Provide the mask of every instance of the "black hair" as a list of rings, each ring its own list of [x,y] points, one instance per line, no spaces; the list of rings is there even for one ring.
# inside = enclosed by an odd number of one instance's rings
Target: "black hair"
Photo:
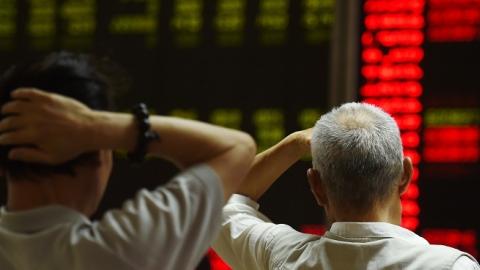
[[[37,88],[45,91],[59,94],[73,98],[83,103],[92,109],[99,110],[113,110],[112,94],[113,82],[112,78],[107,71],[108,61],[104,60],[98,60],[93,57],[83,54],[78,54],[63,51],[51,53],[36,60],[25,61],[25,63],[11,67],[6,71],[0,79],[0,107],[11,100],[10,93],[16,89],[22,87]],[[75,165],[87,162],[96,162],[98,159],[98,152],[86,153],[81,155],[66,163],[54,166],[40,164],[15,161],[8,159],[8,153],[12,146],[0,146],[0,167],[14,179],[27,174],[41,174],[60,173],[73,174]],[[9,116],[1,115],[2,119]]]

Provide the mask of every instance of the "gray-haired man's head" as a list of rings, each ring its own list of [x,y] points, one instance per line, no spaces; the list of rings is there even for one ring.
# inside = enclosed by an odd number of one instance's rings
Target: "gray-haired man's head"
[[[312,148],[313,166],[318,172],[329,198],[337,207],[353,209],[363,211],[372,208],[376,203],[380,203],[389,197],[398,185],[403,173],[403,150],[398,126],[392,117],[377,107],[368,104],[354,103],[347,103],[322,116],[317,122],[314,128],[311,142]]]

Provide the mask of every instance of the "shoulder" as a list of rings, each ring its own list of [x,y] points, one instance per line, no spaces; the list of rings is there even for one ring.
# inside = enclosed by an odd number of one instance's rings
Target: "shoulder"
[[[479,264],[478,263],[475,259],[468,256],[461,256],[454,264],[452,268],[452,270],[479,270],[480,268]]]
[[[212,185],[221,186],[220,179],[216,172],[207,164],[200,164],[189,168],[181,172],[172,178],[171,182],[185,182],[196,181],[195,183],[199,182],[205,185]]]
[[[459,261],[465,263],[472,265],[477,264],[475,259],[469,254],[454,248],[446,246],[440,245],[428,245],[421,249],[417,249],[418,253],[417,252],[415,263],[426,266],[425,270],[426,269],[458,269],[454,267]],[[423,269],[422,267],[417,269]],[[478,269],[476,268],[470,268],[473,269]]]
[[[297,231],[290,227],[291,226],[281,224],[272,229],[275,231],[269,247],[272,255],[271,265],[273,269],[291,269],[290,266],[297,265],[301,265],[312,260],[316,261],[321,254],[317,254],[319,246],[323,246],[323,237],[316,235],[308,234]]]
[[[478,267],[478,263],[474,257],[467,253],[454,248],[442,245],[430,245],[430,249],[434,252],[438,253],[438,255],[446,256],[453,259],[452,268],[453,269],[480,269],[480,267]],[[476,266],[476,268],[464,268],[464,266],[467,267]],[[453,266],[462,266],[459,268],[457,268]]]
[[[150,229],[159,231],[168,229],[173,230],[186,227],[192,224],[196,224],[220,221],[223,204],[223,192],[216,175],[210,167],[206,165],[199,165],[188,169],[180,173],[174,177],[165,185],[160,186],[153,190],[142,189],[138,191],[134,197],[124,202],[121,208],[107,211],[99,221],[94,223],[96,227],[100,226],[118,229],[124,225],[133,224],[143,224],[137,227],[127,226],[123,229],[128,229],[134,234],[138,234],[138,230],[145,230],[150,233]]]
[[[165,193],[181,196],[198,197],[212,201],[218,201],[223,206],[224,202],[222,185],[219,177],[211,167],[206,164],[199,164],[183,171],[176,175],[164,186],[160,186],[152,192],[164,194]]]
[[[436,254],[440,256],[441,255],[451,257],[453,257],[457,259],[461,257],[465,256],[473,259],[473,257],[467,253],[457,249],[448,246],[442,245],[434,245],[432,244],[428,246],[428,252]]]

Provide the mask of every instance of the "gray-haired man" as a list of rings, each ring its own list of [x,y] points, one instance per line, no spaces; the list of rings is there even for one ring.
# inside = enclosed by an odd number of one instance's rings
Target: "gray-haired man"
[[[480,269],[474,258],[467,254],[449,247],[432,245],[414,233],[399,226],[401,217],[400,196],[407,190],[412,174],[412,161],[403,155],[399,130],[394,120],[379,108],[366,104],[348,103],[321,117],[313,129],[293,133],[278,144],[257,156],[250,172],[237,194],[233,196],[224,208],[222,231],[213,248],[235,269],[414,269]],[[322,237],[300,233],[288,226],[274,224],[258,211],[257,200],[282,173],[305,154],[311,151],[313,160],[313,168],[308,170],[307,175],[312,192],[318,204],[324,208],[330,229]]]

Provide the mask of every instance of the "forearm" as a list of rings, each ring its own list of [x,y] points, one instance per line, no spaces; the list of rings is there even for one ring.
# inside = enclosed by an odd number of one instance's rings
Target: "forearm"
[[[151,128],[160,135],[160,139],[149,144],[147,152],[151,155],[161,157],[169,160],[181,167],[187,167],[194,164],[207,161],[245,143],[248,144],[251,139],[245,133],[196,121],[181,119],[172,117],[154,116],[150,116]],[[91,128],[95,134],[95,145],[113,149],[120,149],[128,151],[133,151],[136,146],[138,133],[138,129],[133,116],[125,113],[95,112],[95,117]]]
[[[299,140],[299,133],[293,133],[274,146],[256,156],[254,160],[253,165],[250,171],[237,192],[254,200],[258,200],[279,177],[305,154],[305,149],[310,147],[301,144]]]
[[[139,135],[135,117],[129,114],[93,111],[83,104],[70,98],[34,89],[20,89],[12,92],[12,97],[17,99],[8,103],[2,107],[2,114],[16,114],[15,118],[8,118],[0,121],[0,145],[33,145],[37,147],[16,147],[9,152],[9,158],[14,160],[43,163],[55,165],[70,160],[83,153],[103,149],[134,151],[137,147]],[[149,142],[147,150],[148,154],[159,156],[170,160],[182,167],[189,167],[198,163],[206,163],[214,170],[223,185],[226,199],[234,192],[250,168],[256,149],[253,139],[246,133],[195,121],[185,120],[171,117],[151,116],[150,120],[152,129],[160,135],[160,139]]]

